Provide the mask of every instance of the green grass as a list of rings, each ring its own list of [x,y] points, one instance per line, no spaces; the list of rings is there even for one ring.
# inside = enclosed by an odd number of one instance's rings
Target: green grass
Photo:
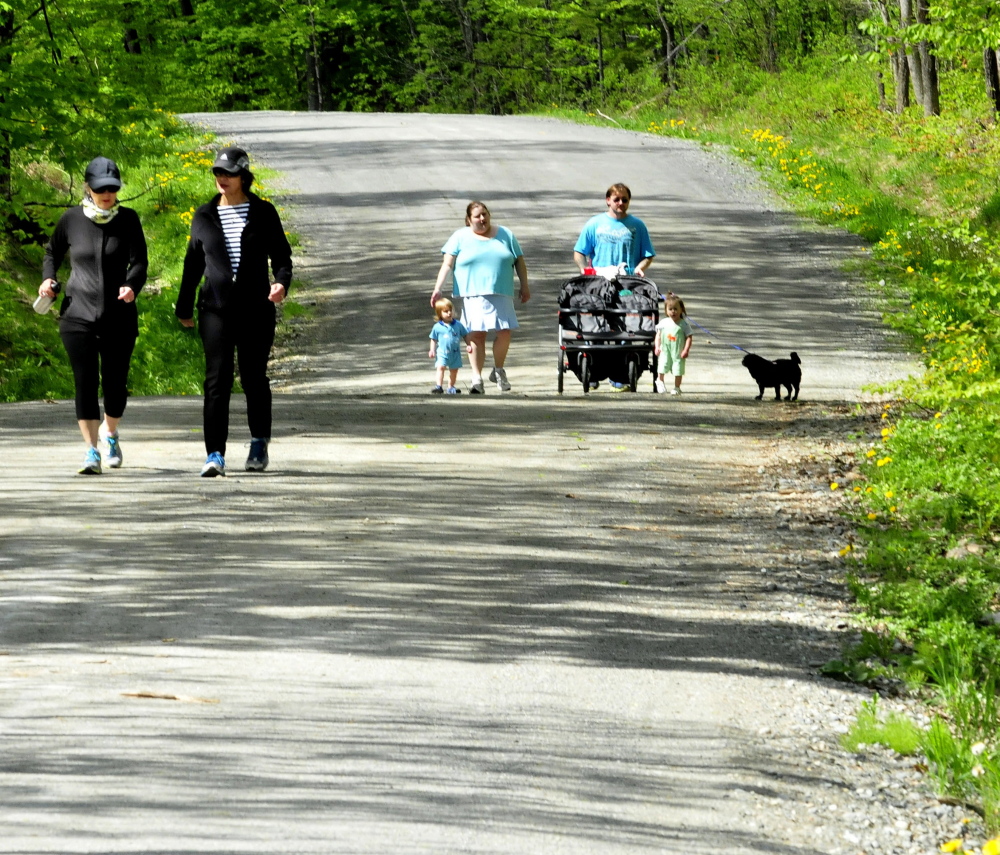
[[[848,751],[857,752],[867,745],[882,745],[902,755],[908,756],[916,753],[921,745],[923,731],[907,717],[898,713],[883,714],[879,706],[879,699],[877,694],[872,701],[863,703],[855,721],[849,730],[841,739],[841,745]]]

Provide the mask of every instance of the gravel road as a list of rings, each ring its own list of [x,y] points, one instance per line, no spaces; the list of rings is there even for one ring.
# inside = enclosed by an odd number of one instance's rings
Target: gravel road
[[[938,804],[912,762],[878,750],[850,756],[836,742],[867,692],[819,677],[816,670],[852,636],[838,549],[849,539],[828,482],[850,475],[849,435],[880,428],[861,388],[911,370],[839,264],[862,249],[846,235],[802,227],[726,154],[681,141],[540,119],[461,116],[259,113],[195,116],[281,174],[271,186],[303,244],[296,258],[300,300],[315,309],[282,347],[270,470],[243,474],[236,430],[228,478],[201,480],[200,399],[133,399],[122,425],[125,467],[95,479],[72,475],[79,454],[70,401],[0,406],[0,445],[9,464],[0,491],[6,521],[0,575],[0,853],[595,853],[931,853],[944,840],[978,833],[959,808]],[[681,398],[640,394],[555,392],[555,294],[572,269],[572,241],[612,181],[625,180],[660,252],[651,277],[684,296],[692,317],[719,338],[698,334]],[[523,243],[534,288],[507,364],[513,392],[431,399],[427,300],[445,240],[471,198],[482,198]],[[804,363],[799,404],[760,402],[731,342],[775,358],[795,349]]]

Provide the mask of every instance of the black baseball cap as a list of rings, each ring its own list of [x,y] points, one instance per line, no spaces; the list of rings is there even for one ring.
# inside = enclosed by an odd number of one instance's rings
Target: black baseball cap
[[[95,192],[117,191],[121,188],[122,183],[119,169],[114,161],[102,156],[98,156],[92,160],[86,169],[84,178],[87,185]]]
[[[236,175],[249,170],[249,159],[247,154],[243,149],[236,147],[227,147],[219,151],[213,165],[213,170],[221,170],[232,175]]]

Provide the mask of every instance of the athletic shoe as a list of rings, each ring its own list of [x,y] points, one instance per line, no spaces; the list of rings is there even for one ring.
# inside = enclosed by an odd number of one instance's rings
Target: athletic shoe
[[[105,437],[107,448],[106,461],[109,468],[121,468],[123,461],[123,456],[118,435],[117,433],[113,435],[109,434]]]
[[[109,468],[117,468],[121,467],[123,460],[123,456],[119,440],[119,436],[117,431],[113,434],[109,432],[106,421],[102,421],[99,427],[99,438],[107,447],[106,462]]]
[[[461,394],[461,390],[456,387],[452,386],[447,389],[447,395],[457,395]]]
[[[609,381],[609,383],[613,392],[626,392],[630,390],[628,384],[618,383],[613,381]]]
[[[90,447],[86,453],[82,467],[78,470],[79,474],[92,475],[100,475],[102,472],[101,458],[98,449],[94,447]]]
[[[211,452],[208,456],[201,472],[201,477],[213,477],[225,475],[225,463],[223,455],[218,452]]]
[[[471,385],[469,390],[470,394],[476,395],[480,395],[485,394],[482,378],[475,382]]]
[[[442,386],[436,386],[431,389],[431,394],[443,394],[444,390]]]
[[[511,390],[511,386],[507,378],[504,368],[494,367],[489,376],[490,382],[495,382],[499,391],[505,392]]]
[[[664,381],[656,380],[655,383],[655,388],[657,393],[666,393],[666,386]]]
[[[255,438],[251,441],[249,454],[245,464],[245,471],[263,471],[267,466],[269,462],[268,451],[268,440]]]
[[[673,396],[677,396],[681,395],[681,389],[677,387],[675,387],[669,392]]]

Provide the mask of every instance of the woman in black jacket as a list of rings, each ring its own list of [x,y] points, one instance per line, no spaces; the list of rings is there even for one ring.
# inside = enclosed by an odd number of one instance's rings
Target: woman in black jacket
[[[147,246],[137,212],[118,205],[117,194],[122,184],[118,166],[109,158],[97,157],[86,168],[83,202],[63,213],[45,250],[40,295],[54,298],[60,287],[57,281],[58,270],[68,253],[72,268],[60,309],[60,333],[74,373],[76,417],[87,448],[81,474],[100,474],[102,470],[98,442],[103,437],[107,446],[107,466],[119,468],[123,460],[117,427],[126,407],[128,370],[138,331],[138,317],[135,300],[147,277]],[[102,425],[98,395],[99,385],[103,388],[105,420]]]
[[[276,305],[284,299],[290,286],[292,270],[291,249],[275,207],[249,191],[253,180],[246,151],[231,146],[220,151],[212,167],[219,195],[195,211],[175,313],[183,326],[194,327],[195,292],[200,282],[198,325],[206,356],[206,374],[204,386],[204,433],[207,458],[200,474],[205,477],[224,475],[231,389],[234,377],[233,362],[235,352],[242,386],[246,395],[251,442],[246,471],[261,471],[267,467],[272,418],[270,386],[266,371],[276,326]]]

